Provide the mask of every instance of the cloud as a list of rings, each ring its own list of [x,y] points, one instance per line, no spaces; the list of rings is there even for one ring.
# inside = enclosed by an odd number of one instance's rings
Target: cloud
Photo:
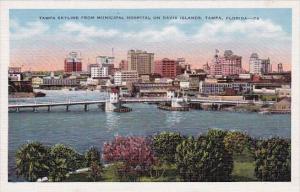
[[[98,28],[94,26],[87,26],[81,23],[69,22],[67,22],[65,23],[59,27],[61,31],[66,33],[70,35],[75,35],[77,41],[86,41],[92,38],[110,38],[114,37],[120,33],[118,30],[112,29],[105,30],[105,29]]]
[[[44,34],[49,28],[49,26],[39,21],[29,22],[24,25],[20,25],[18,21],[14,20],[11,20],[10,23],[10,27],[11,33],[10,31],[10,36],[12,40],[18,40],[27,39],[31,37],[35,37],[39,35]]]
[[[286,40],[290,39],[290,38],[280,25],[276,25],[269,20],[248,20],[244,21],[235,21],[231,22],[217,21],[209,23],[206,23],[200,28],[195,36],[196,39],[202,41],[206,40],[215,41],[227,41],[232,40],[238,36],[242,36],[244,38],[259,39],[261,38],[279,40]]]
[[[167,41],[171,40],[176,41],[182,40],[186,38],[185,34],[181,31],[175,26],[167,26],[160,29],[155,29],[157,30],[152,29],[142,30],[137,32],[133,32],[125,33],[123,35],[124,38],[135,39],[142,41],[151,42],[158,42]]]

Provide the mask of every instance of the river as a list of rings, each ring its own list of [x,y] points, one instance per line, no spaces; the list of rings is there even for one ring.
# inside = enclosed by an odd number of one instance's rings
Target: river
[[[84,113],[83,106],[71,106],[69,112],[65,112],[65,107],[53,107],[51,112],[47,112],[47,109],[38,109],[38,113],[31,110],[22,110],[19,112],[9,112],[9,181],[18,181],[14,173],[15,161],[15,154],[18,147],[28,141],[39,141],[48,145],[59,143],[70,145],[79,152],[83,152],[93,145],[100,149],[105,141],[109,141],[116,135],[120,135],[127,136],[132,135],[147,136],[164,131],[176,131],[186,135],[192,135],[196,136],[207,131],[209,128],[218,128],[226,130],[237,130],[245,132],[254,137],[262,137],[267,138],[273,136],[277,136],[290,138],[291,134],[291,115],[263,115],[256,113],[242,113],[218,111],[208,111],[192,110],[188,112],[170,112],[157,109],[157,105],[142,104],[127,104],[134,111],[127,113],[105,113],[95,105],[90,106],[90,110]],[[44,91],[48,96],[40,98],[9,99],[9,103],[27,103],[57,101],[95,100],[105,98],[105,94],[97,91]]]

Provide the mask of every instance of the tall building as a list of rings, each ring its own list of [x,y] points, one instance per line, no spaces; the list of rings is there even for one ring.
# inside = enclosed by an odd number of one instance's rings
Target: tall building
[[[190,73],[191,69],[191,68],[190,64],[186,63],[186,62],[185,58],[178,58],[177,61],[178,64],[181,68],[181,73],[188,72],[186,73]]]
[[[277,67],[278,69],[277,68],[278,73],[282,73],[283,71],[283,67],[282,63],[279,63]]]
[[[133,83],[138,81],[139,78],[138,75],[137,71],[132,71],[126,70],[128,71],[116,71],[114,75],[114,84],[117,85],[122,85],[123,82],[129,83]]]
[[[114,57],[106,56],[100,56],[96,57],[96,62],[99,66],[101,68],[108,68],[106,69],[101,69],[102,71],[106,71],[106,70],[108,71],[108,75],[113,75],[114,61],[115,58]]]
[[[177,75],[181,74],[181,68],[177,61],[175,60],[173,60],[165,58],[164,59],[156,61],[155,62],[155,73],[159,74],[163,77],[170,78],[174,79]]]
[[[136,50],[132,50],[128,51],[127,59],[128,63],[128,70],[135,70],[139,73],[137,74],[150,74],[154,72],[154,53],[147,53],[146,51]]]
[[[119,68],[122,70],[128,70],[128,62],[125,60],[121,60],[121,62],[119,64]]]
[[[263,74],[271,72],[271,68],[270,59],[260,59],[257,53],[252,53],[249,60],[249,70],[251,74]]]
[[[242,67],[242,57],[240,56],[234,55],[232,51],[230,50],[225,50],[223,57],[218,55],[219,51],[217,50],[216,49],[216,53],[212,62],[212,64],[210,67],[210,73],[213,75],[220,75],[224,76],[235,75],[245,72],[244,71]]]
[[[99,67],[99,65],[94,65],[90,67],[90,73],[92,78],[107,77],[109,76],[108,71],[108,67]]]
[[[65,57],[64,66],[64,71],[65,73],[80,72],[82,71],[82,60],[78,53],[76,52],[70,52],[66,58]]]
[[[114,57],[106,56],[100,56],[96,57],[96,63],[100,65],[101,68],[102,66],[103,65],[114,65]]]

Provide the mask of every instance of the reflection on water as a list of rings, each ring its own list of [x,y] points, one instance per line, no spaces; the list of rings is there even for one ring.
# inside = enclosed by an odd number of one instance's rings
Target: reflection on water
[[[120,123],[120,121],[119,123],[120,117],[118,113],[110,112],[106,112],[108,113],[105,113],[106,118],[105,121],[106,119],[106,124],[105,124],[108,130],[113,132],[114,130],[115,132],[118,127]]]
[[[183,115],[184,112],[176,111],[170,111],[172,112],[167,112],[168,114],[166,116],[166,124],[172,126],[170,127],[174,127],[179,123],[180,123],[184,116]]]

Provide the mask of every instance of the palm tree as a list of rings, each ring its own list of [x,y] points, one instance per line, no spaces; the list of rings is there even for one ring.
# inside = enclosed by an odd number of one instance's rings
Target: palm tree
[[[66,178],[68,173],[75,170],[83,167],[84,157],[80,154],[70,147],[62,144],[57,144],[53,146],[52,146],[50,150],[50,165],[51,163],[49,177],[51,181],[62,181]]]
[[[21,176],[22,177],[28,181],[35,181],[39,178],[43,177],[48,176],[49,170],[49,166],[48,155],[49,149],[38,142],[29,142],[29,143],[22,145],[18,150],[16,154],[16,172],[17,176]]]

